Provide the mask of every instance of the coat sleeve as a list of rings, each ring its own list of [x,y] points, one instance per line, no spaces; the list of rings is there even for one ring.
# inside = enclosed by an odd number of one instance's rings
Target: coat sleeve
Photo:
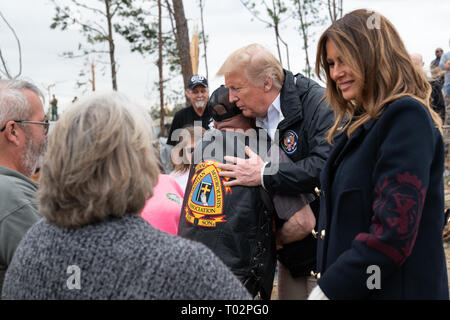
[[[360,233],[353,239],[351,247],[342,253],[338,258],[324,273],[318,283],[321,288],[330,299],[362,299],[370,294],[367,282],[369,277],[368,268],[374,265],[380,269],[381,283],[406,262],[415,244],[430,178],[430,171],[438,140],[428,111],[418,102],[408,98],[406,103],[394,103],[389,106],[384,113],[377,128],[378,150],[372,177],[374,187],[370,212],[371,220],[369,232]]]
[[[308,133],[308,147],[309,151],[308,156],[292,164],[286,163],[280,163],[278,169],[275,174],[273,169],[268,166],[264,172],[264,186],[271,194],[278,193],[282,193],[288,195],[295,195],[299,193],[309,193],[314,192],[315,187],[320,186],[320,173],[325,164],[331,150],[331,146],[326,140],[327,133],[334,121],[333,109],[322,99],[322,91],[316,91],[302,103],[310,108],[316,109],[309,124],[305,126]]]

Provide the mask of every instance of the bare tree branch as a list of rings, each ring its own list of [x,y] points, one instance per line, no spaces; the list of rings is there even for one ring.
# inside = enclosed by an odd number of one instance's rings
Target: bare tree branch
[[[279,40],[283,43],[286,49],[287,63],[288,70],[290,70],[290,66],[289,51],[288,44],[282,39],[280,35],[278,35]]]
[[[78,0],[73,0],[71,1],[79,7],[82,7],[89,10],[94,12],[95,13],[101,14],[102,16],[106,17],[105,13],[101,10],[96,8],[90,7],[77,1]]]
[[[240,0],[240,1],[249,12],[258,20],[266,24],[269,24],[271,27],[271,23],[261,18],[248,7],[248,1],[242,0]]]
[[[199,2],[201,17],[202,36],[203,45],[204,51],[204,56],[206,73],[206,77],[208,80],[209,76],[208,72],[207,53],[207,48],[205,32],[204,27],[204,12],[203,14],[204,6],[204,2],[201,0],[199,0]]]
[[[170,21],[172,29],[172,31],[175,36],[177,42],[178,44],[178,35],[176,31],[176,28],[174,24],[174,15],[173,10],[168,0],[165,0],[167,8],[169,13]]]
[[[12,32],[16,40],[18,45],[19,57],[19,72],[16,76],[12,77],[9,72],[7,66],[6,62],[1,51],[0,49],[0,58],[5,69],[4,72],[8,78],[16,78],[21,75],[22,71],[22,63],[21,48],[20,41],[15,31],[8,22],[0,10],[0,15],[8,27]]]
[[[84,28],[92,31],[97,33],[101,36],[105,36],[106,34],[106,32],[102,32],[102,31],[87,24],[83,23],[73,16],[72,12],[69,11],[65,8],[61,7],[55,3],[56,6],[64,13],[68,16],[71,17],[72,21],[77,24]],[[74,0],[73,0],[71,1],[76,1]]]

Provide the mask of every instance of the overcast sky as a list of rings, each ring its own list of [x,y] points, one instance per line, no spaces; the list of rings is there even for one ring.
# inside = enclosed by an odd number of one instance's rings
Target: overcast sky
[[[49,29],[55,9],[49,0],[0,0],[0,10],[15,30],[21,42],[23,65],[22,76],[33,80],[47,94],[55,94],[59,101],[60,110],[64,110],[70,103],[74,96],[82,96],[83,90],[76,88],[76,81],[81,79],[78,75],[83,66],[83,60],[68,59],[61,57],[61,52],[74,50],[82,39],[76,30],[62,31]],[[344,0],[344,13],[359,8],[374,10],[386,16],[397,28],[407,48],[411,53],[415,52],[423,54],[426,66],[433,60],[436,47],[441,47],[446,51],[450,51],[449,43],[450,35],[450,0]],[[243,7],[239,0],[205,0],[205,32],[209,35],[208,52],[209,79],[211,91],[223,83],[223,78],[215,77],[215,73],[229,54],[242,46],[256,42],[261,43],[277,55],[273,31],[257,20]],[[142,58],[139,54],[130,52],[128,44],[116,35],[116,59],[118,63],[118,90],[137,100],[144,107],[148,108],[157,101],[158,93],[153,84],[159,75],[151,58]],[[304,58],[300,35],[297,31],[298,23],[292,19],[282,26],[281,34],[284,40],[289,44],[290,68],[294,73],[303,70]],[[3,21],[0,21],[0,47],[13,74],[18,72],[17,46],[12,34]],[[197,6],[198,0],[185,0],[184,4],[191,35],[195,24],[200,28],[200,11]],[[97,70],[96,85],[98,90],[111,90],[110,70],[106,68],[104,77]],[[311,43],[310,61],[314,61],[318,36],[327,28],[327,23],[318,29]],[[204,61],[200,59],[199,74],[205,74]],[[284,68],[288,67],[283,56]]]

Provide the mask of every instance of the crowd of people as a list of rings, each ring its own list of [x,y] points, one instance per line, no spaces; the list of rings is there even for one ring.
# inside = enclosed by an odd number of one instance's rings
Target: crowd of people
[[[270,299],[276,276],[279,300],[405,299],[450,299],[442,233],[445,223],[443,174],[446,151],[442,126],[449,123],[450,75],[450,53],[438,48],[428,77],[420,54],[408,52],[394,26],[378,12],[379,27],[366,23],[374,13],[357,9],[331,24],[319,38],[316,57],[316,74],[326,84],[325,88],[309,78],[285,69],[269,50],[258,44],[250,44],[231,53],[217,72],[226,82],[210,94],[207,78],[194,74],[187,85],[186,95],[191,104],[175,115],[166,144],[172,146],[170,170],[166,171],[153,145],[150,115],[121,93],[97,93],[78,98],[57,120],[49,135],[49,123],[44,112],[42,93],[32,82],[20,80],[0,80],[0,286],[2,299],[210,299],[231,300]],[[39,181],[31,180],[40,161]]]

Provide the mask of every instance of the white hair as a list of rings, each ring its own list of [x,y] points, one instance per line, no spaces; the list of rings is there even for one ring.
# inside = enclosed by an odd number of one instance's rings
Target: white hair
[[[44,101],[44,96],[37,86],[30,82],[25,80],[13,79],[8,80],[0,80],[0,127],[3,127],[8,120],[26,120],[31,116],[32,110],[27,98],[23,91],[24,90],[29,90],[33,92]]]
[[[269,50],[262,45],[254,43],[241,48],[233,52],[222,65],[216,75],[221,76],[237,70],[243,70],[246,78],[254,85],[258,87],[262,87],[268,78],[272,79],[274,87],[281,89],[284,82],[285,77],[283,68],[281,64]]]

